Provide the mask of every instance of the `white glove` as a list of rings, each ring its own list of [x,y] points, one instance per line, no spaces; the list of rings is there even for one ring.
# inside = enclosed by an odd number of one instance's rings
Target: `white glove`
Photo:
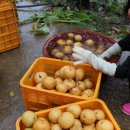
[[[71,55],[73,56],[75,60],[79,60],[73,63],[76,64],[74,65],[84,63],[88,63],[87,58],[84,58],[84,56],[88,57],[93,53],[90,51],[88,51],[80,47],[74,46],[73,50],[72,48],[73,52],[76,52]],[[82,53],[81,55],[79,54]]]
[[[74,65],[76,65],[80,63],[80,64],[83,63],[87,63],[93,66],[96,70],[100,70],[101,71],[105,74],[106,74],[110,76],[114,76],[115,74],[116,69],[117,67],[115,63],[110,63],[94,55],[91,51],[87,50],[84,49],[80,47],[74,46],[73,51],[75,52],[71,55],[77,60],[79,61],[74,62]]]
[[[105,58],[109,58],[113,55],[115,55],[121,52],[122,50],[118,43],[115,43],[115,44],[102,53],[99,57],[104,59]]]

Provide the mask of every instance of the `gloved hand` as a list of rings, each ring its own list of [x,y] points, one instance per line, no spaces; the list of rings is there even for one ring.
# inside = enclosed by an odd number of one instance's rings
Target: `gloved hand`
[[[91,65],[97,70],[99,70],[105,74],[109,75],[110,76],[114,76],[115,74],[116,69],[117,67],[115,63],[110,63],[104,60],[103,59],[96,56],[90,51],[88,50],[86,50],[80,47],[74,46],[73,51],[74,53],[71,55],[77,60],[79,61],[74,62],[74,66],[75,65],[83,63],[87,63]]]
[[[115,44],[102,53],[99,57],[104,59],[105,58],[109,58],[113,55],[115,55],[121,52],[122,50],[118,43],[115,43]]]
[[[73,50],[73,52],[76,52],[71,55],[74,57],[74,59],[79,61],[74,62],[74,63],[76,65],[76,64],[81,64],[81,63],[88,63],[88,59],[86,58],[85,57],[89,57],[92,54],[92,52],[88,50],[86,50],[80,47],[82,47],[74,46],[74,48],[72,50]],[[84,56],[86,56],[84,57]]]

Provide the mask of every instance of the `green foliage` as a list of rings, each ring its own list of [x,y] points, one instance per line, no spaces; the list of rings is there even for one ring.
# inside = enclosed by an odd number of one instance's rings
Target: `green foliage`
[[[118,0],[108,0],[106,3],[106,8],[107,12],[109,12],[117,14],[122,14],[122,12],[125,2],[125,0],[124,1],[123,3],[121,0],[120,1]]]
[[[126,31],[121,28],[122,26],[122,21],[123,17],[121,16],[125,2],[124,1],[114,0],[109,0],[105,1],[107,2],[105,6],[103,0],[102,1],[96,0],[90,0],[91,5],[89,10],[81,9],[83,10],[73,10],[65,8],[64,6],[58,7],[53,8],[51,11],[45,11],[41,13],[33,14],[33,16],[29,19],[22,22],[21,24],[32,22],[33,22],[34,26],[33,28],[33,32],[38,35],[39,34],[48,34],[49,32],[49,24],[52,23],[61,23],[78,24],[84,28],[91,29],[91,30],[100,32],[111,36],[116,36],[114,37],[120,38],[126,35]],[[117,35],[112,31],[112,27],[116,27],[116,28],[121,31],[118,31]],[[101,7],[105,8],[103,12],[97,9]],[[121,6],[120,4],[122,2]],[[118,2],[119,6],[117,4]],[[120,9],[120,13],[119,11]]]
[[[43,25],[45,26],[39,28],[35,30],[34,29],[34,34],[37,35],[44,35],[49,34],[50,30],[48,26],[47,25]]]
[[[125,4],[127,0],[99,0],[101,1],[97,0],[90,0],[91,6],[93,9],[97,10],[101,7],[103,7],[106,13],[117,14],[117,15],[121,15]]]

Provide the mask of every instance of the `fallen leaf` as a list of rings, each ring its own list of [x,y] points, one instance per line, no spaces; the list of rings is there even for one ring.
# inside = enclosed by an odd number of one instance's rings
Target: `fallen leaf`
[[[17,94],[12,90],[11,92],[10,90],[10,96],[13,97]]]

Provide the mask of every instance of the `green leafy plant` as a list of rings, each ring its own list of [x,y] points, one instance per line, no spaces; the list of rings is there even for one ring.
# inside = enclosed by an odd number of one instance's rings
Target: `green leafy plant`
[[[90,4],[90,9],[87,10],[85,9],[78,10],[68,9],[63,6],[55,7],[50,11],[45,11],[41,13],[33,14],[30,19],[28,19],[22,22],[21,24],[29,23],[32,22],[34,35],[35,34],[38,35],[48,34],[50,29],[49,28],[50,23],[62,23],[77,24],[83,27],[84,28],[91,29],[91,30],[100,32],[108,35],[111,36],[113,35],[115,37],[120,38],[124,36],[127,33],[124,28],[123,30],[122,24],[123,18],[121,15],[123,10],[122,9],[125,3],[120,6],[116,5],[116,7],[118,9],[113,11],[115,5],[111,4],[114,2],[118,3],[116,2],[118,1],[111,0],[105,1],[109,3],[104,6],[104,4],[101,0],[100,2],[96,0],[90,0],[91,6]],[[119,31],[115,33],[112,29],[114,27],[121,31]],[[97,9],[101,8],[99,7],[103,7],[104,9],[104,11],[103,12]],[[118,11],[117,10],[121,10],[120,12]],[[93,6],[96,5],[95,7]]]

